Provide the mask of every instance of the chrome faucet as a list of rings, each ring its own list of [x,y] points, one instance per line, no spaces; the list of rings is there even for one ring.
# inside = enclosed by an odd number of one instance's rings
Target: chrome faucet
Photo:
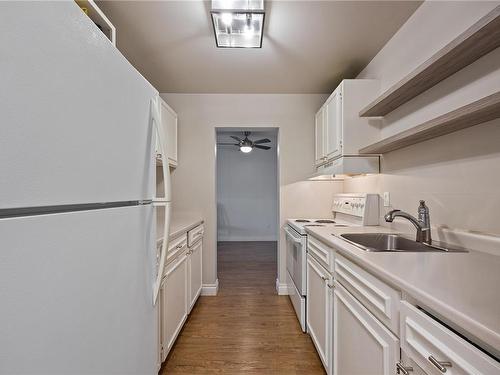
[[[393,210],[387,213],[384,217],[386,222],[392,222],[397,217],[401,217],[405,218],[411,222],[415,226],[417,230],[416,237],[416,241],[428,244],[431,244],[432,240],[431,237],[430,216],[428,207],[425,204],[425,200],[420,200],[420,204],[418,208],[418,219],[411,215],[407,213],[400,210]]]

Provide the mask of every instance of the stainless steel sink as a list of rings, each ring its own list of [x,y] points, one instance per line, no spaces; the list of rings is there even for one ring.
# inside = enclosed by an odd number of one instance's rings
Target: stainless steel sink
[[[341,237],[356,246],[366,251],[375,252],[468,252],[465,249],[453,248],[437,243],[428,244],[414,241],[397,234],[377,233],[352,233],[348,234],[342,234]]]

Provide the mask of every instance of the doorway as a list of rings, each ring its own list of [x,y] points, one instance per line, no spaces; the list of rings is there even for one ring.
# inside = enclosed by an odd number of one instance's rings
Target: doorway
[[[278,156],[278,128],[216,128],[216,168],[217,222],[217,263],[220,292],[224,294],[225,286],[233,287],[240,282],[242,287],[258,288],[263,292],[275,293],[275,282],[278,272],[279,209]]]

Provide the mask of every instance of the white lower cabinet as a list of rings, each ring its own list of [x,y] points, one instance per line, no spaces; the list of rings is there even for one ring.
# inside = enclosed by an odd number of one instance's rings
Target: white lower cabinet
[[[163,284],[160,289],[159,298],[159,304],[158,302],[156,306],[157,328],[158,326],[157,333],[157,370],[159,371],[161,367],[161,365],[163,361],[162,350],[162,309],[161,309],[163,290]]]
[[[202,285],[202,259],[203,227],[199,226],[194,229],[172,240],[169,246],[167,254],[167,262],[160,290],[160,299],[158,307],[158,369],[164,362],[196,301],[201,293]]]
[[[458,335],[416,307],[403,300],[401,304],[401,347],[408,357],[422,368],[428,374],[441,374],[446,372],[451,375],[500,375],[500,363],[475,347]]]
[[[343,287],[336,281],[333,293],[333,325],[332,330],[333,374],[338,375],[391,375],[395,373],[400,351],[398,338],[394,335],[372,314],[364,307]]]
[[[202,286],[202,240],[200,240],[191,247],[190,248],[188,254],[188,285],[189,297],[188,312],[192,312],[191,311],[199,296],[201,292]]]
[[[161,291],[161,308],[162,312],[161,329],[162,355],[162,362],[164,361],[173,345],[187,317],[188,311],[188,287],[187,283],[188,279],[188,275],[187,254],[182,254],[167,266]]]
[[[402,350],[401,351],[401,359],[397,365],[396,370],[396,374],[403,375],[428,375],[415,361]]]
[[[401,299],[401,292],[395,289],[379,278],[327,246],[310,237],[308,241],[307,272],[307,329],[322,361],[328,375],[440,375],[445,373],[452,375],[500,375],[500,362],[476,347],[422,309]],[[326,267],[331,268],[332,260],[334,265],[333,277]]]
[[[330,335],[332,319],[331,308],[332,295],[331,288],[332,287],[331,276],[309,253],[307,259],[307,314],[307,330],[310,335],[325,369],[328,374],[331,374],[331,335]]]

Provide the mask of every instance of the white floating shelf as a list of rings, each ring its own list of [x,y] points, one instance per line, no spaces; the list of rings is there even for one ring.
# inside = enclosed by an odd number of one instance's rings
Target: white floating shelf
[[[112,44],[116,46],[116,30],[114,26],[96,4],[93,0],[74,0],[82,9],[86,9],[88,17],[98,26],[105,35],[111,42]]]

